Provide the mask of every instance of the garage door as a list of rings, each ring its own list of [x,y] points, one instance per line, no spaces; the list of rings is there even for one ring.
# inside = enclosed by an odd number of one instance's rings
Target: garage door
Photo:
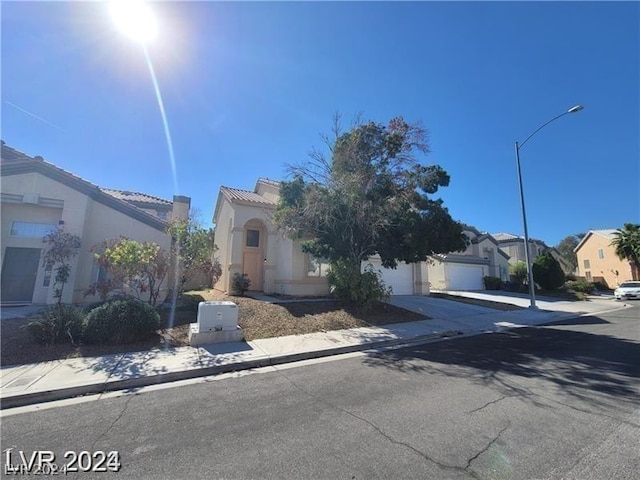
[[[462,265],[448,264],[448,290],[479,290],[483,289],[483,267],[478,265]]]
[[[372,259],[364,264],[371,263],[374,267],[382,273],[382,278],[385,284],[392,287],[392,295],[410,295],[414,294],[413,264],[407,264],[403,262],[399,263],[396,269],[391,269],[383,268],[380,260]]]

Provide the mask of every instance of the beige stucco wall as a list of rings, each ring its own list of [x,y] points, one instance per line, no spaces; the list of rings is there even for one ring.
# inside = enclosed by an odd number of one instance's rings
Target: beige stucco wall
[[[3,202],[1,206],[2,229],[1,238],[1,248],[0,265],[4,265],[5,252],[8,247],[32,248],[39,249],[42,255],[43,243],[42,238],[33,238],[15,237],[11,235],[11,226],[14,221],[24,221],[36,223],[51,224],[56,225],[62,217],[62,209],[47,208],[39,206],[20,204],[12,204]],[[44,269],[41,263],[35,282],[33,300],[36,303],[46,303],[49,295],[50,287],[43,287],[44,275]]]
[[[134,219],[120,212],[95,201],[90,201],[87,207],[87,218],[83,238],[83,246],[81,250],[77,275],[78,279],[74,288],[74,302],[81,302],[94,301],[99,298],[89,296],[85,298],[83,294],[87,286],[97,279],[98,269],[90,249],[104,240],[123,236],[141,242],[155,242],[168,253],[170,246],[170,238],[167,234]],[[165,299],[168,289],[168,277],[163,283],[160,293],[159,300]]]
[[[232,292],[232,280],[235,273],[242,273],[243,267],[244,235],[246,223],[259,221],[263,228],[263,252],[265,260],[263,266],[263,292],[268,293],[276,293],[288,295],[322,295],[328,293],[328,285],[325,278],[307,277],[307,256],[301,251],[300,246],[284,236],[272,225],[271,218],[273,209],[251,205],[232,204],[223,198],[218,214],[215,232],[216,243],[219,249],[217,255],[222,265],[222,276],[214,287],[225,292]]]
[[[123,236],[140,241],[155,241],[167,250],[171,244],[169,236],[118,211],[92,200],[88,196],[43,175],[34,173],[0,177],[2,193],[9,194],[38,196],[63,201],[63,209],[2,202],[2,261],[7,246],[17,246],[43,248],[42,239],[11,238],[10,233],[11,222],[15,220],[40,223],[53,223],[64,222],[64,230],[81,238],[81,251],[71,262],[71,275],[63,293],[62,301],[66,303],[78,303],[92,301],[97,298],[83,296],[84,290],[96,279],[97,269],[90,248],[103,240]],[[53,303],[53,278],[50,287],[42,287],[44,269],[41,264],[37,277],[32,303]]]
[[[489,266],[483,267],[483,276],[492,276],[500,278],[505,281],[509,281],[509,260],[500,254],[500,250],[496,244],[492,242],[489,238],[485,238],[474,246],[478,247],[478,256],[482,258],[488,258],[491,262]]]
[[[613,247],[609,246],[612,240],[598,234],[591,234],[576,253],[578,261],[578,275],[592,281],[596,277],[603,277],[610,288],[614,288],[624,281],[634,280],[631,265],[628,261],[623,261],[618,258]],[[598,252],[601,248],[605,257],[600,260]],[[589,267],[585,267],[585,260],[589,260]],[[615,275],[614,271],[618,271],[618,276]]]
[[[427,263],[428,267],[428,276],[430,284],[431,289],[439,290],[443,290],[447,289],[446,273],[445,262],[435,257],[431,257]]]
[[[500,242],[500,248],[510,257],[508,261],[511,265],[521,261],[525,263],[525,257],[524,242],[515,240],[512,242]],[[529,241],[529,251],[531,262],[533,262],[537,256],[545,250],[544,246],[536,242]]]

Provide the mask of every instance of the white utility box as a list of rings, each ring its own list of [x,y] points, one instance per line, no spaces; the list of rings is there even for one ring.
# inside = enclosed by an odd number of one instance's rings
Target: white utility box
[[[198,307],[197,320],[200,332],[211,331],[236,330],[238,323],[238,308],[235,303],[228,301],[208,301],[206,302],[200,302]]]
[[[192,346],[196,346],[222,342],[239,341],[243,340],[243,334],[242,330],[238,325],[238,308],[235,303],[227,301],[208,301],[199,303],[197,315],[197,323],[190,324],[189,340]]]

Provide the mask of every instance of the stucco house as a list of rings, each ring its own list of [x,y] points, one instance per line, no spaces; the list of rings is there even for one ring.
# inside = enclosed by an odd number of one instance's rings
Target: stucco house
[[[463,230],[469,241],[469,245],[465,251],[440,254],[432,256],[428,266],[431,288],[439,290],[479,290],[484,289],[483,277],[488,276],[497,277],[504,281],[509,281],[509,256],[501,250],[498,242],[492,235],[478,231],[475,227],[466,226]]]
[[[70,279],[63,293],[62,302],[77,303],[97,300],[92,297],[83,297],[88,286],[97,279],[99,271],[90,248],[106,239],[124,236],[134,240],[155,242],[169,250],[171,240],[165,231],[171,218],[187,219],[190,207],[190,197],[176,196],[170,201],[139,193],[117,190],[103,189],[46,161],[41,157],[31,157],[2,143],[1,158],[1,197],[2,245],[0,262],[2,266],[1,279],[1,300],[3,304],[54,303],[52,268],[42,266],[43,236],[59,226],[81,238],[81,251],[72,261]]]
[[[220,187],[213,217],[218,258],[222,267],[222,274],[214,288],[227,292],[233,291],[232,282],[235,273],[246,273],[251,281],[251,290],[288,295],[322,295],[330,292],[326,276],[328,268],[327,261],[302,252],[299,242],[287,238],[272,224],[272,215],[278,203],[280,182],[259,178],[253,191],[227,187]],[[372,258],[369,262],[381,271],[386,284],[392,287],[394,295],[409,294],[427,294],[429,290],[426,262],[408,264],[401,262],[396,269],[382,269],[379,258]]]
[[[501,250],[509,256],[509,263],[514,264],[518,262],[525,262],[524,237],[519,236],[508,233],[497,233],[492,235],[497,241]],[[575,273],[573,267],[569,264],[555,247],[549,247],[544,241],[536,239],[529,238],[529,254],[532,264],[536,257],[542,253],[549,252],[559,263],[565,274]]]
[[[614,288],[625,281],[640,279],[640,274],[637,268],[629,261],[620,259],[615,253],[615,248],[610,244],[614,239],[615,229],[602,229],[598,230],[590,230],[574,249],[578,262],[578,275],[589,281],[604,281],[608,287]]]

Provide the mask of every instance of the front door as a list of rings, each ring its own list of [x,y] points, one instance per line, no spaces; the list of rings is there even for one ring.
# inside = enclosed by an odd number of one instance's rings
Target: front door
[[[40,249],[30,248],[6,247],[1,276],[0,296],[1,302],[31,302],[32,300],[40,259]]]
[[[250,251],[246,250],[244,254],[244,273],[247,275],[251,282],[249,289],[253,291],[262,291],[263,287],[262,282],[262,271],[263,261],[261,252],[257,251]]]
[[[263,248],[264,242],[262,230],[258,228],[252,228],[250,227],[245,230],[245,244],[243,258],[243,273],[247,275],[251,282],[249,290],[256,291],[263,291],[263,261],[264,263]]]

